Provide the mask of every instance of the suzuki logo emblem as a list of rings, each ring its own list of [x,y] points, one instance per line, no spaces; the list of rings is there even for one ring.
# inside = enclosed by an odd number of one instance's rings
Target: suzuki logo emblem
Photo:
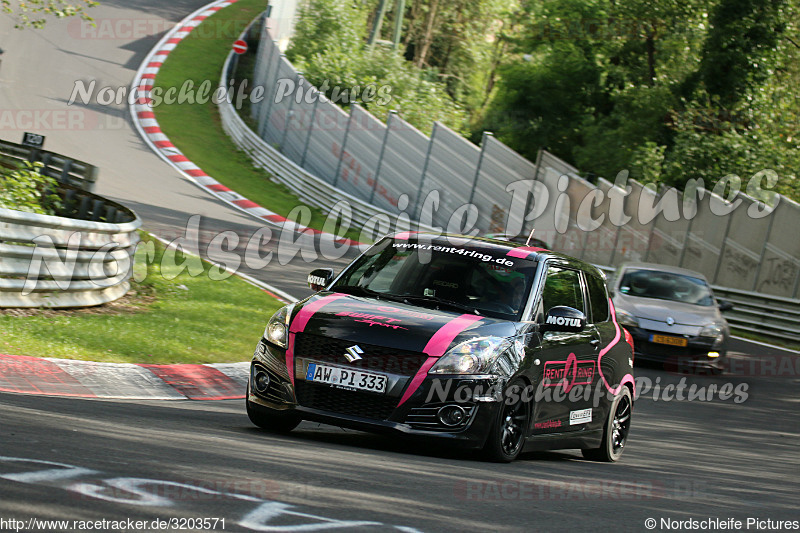
[[[348,362],[354,362],[363,358],[361,356],[364,352],[357,344],[346,349],[346,353],[344,355]]]
[[[674,325],[675,321],[673,317],[667,317],[666,321],[667,325],[671,326]]]

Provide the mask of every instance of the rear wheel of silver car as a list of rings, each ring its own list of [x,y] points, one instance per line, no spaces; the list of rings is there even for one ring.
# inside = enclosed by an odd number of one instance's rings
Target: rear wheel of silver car
[[[530,412],[530,402],[525,400],[525,382],[518,378],[506,388],[503,397],[503,403],[493,424],[483,449],[483,453],[486,459],[495,462],[512,462],[522,450],[525,440],[525,434]]]
[[[261,428],[272,432],[281,433],[289,432],[295,428],[301,422],[301,418],[294,413],[289,412],[285,413],[277,411],[270,410],[249,401],[250,390],[248,384],[247,395],[245,400],[247,414],[252,423]]]
[[[632,397],[630,391],[627,387],[623,387],[621,392],[612,403],[604,428],[601,446],[593,449],[582,449],[582,453],[585,458],[594,461],[615,462],[621,458],[630,428],[633,405]]]

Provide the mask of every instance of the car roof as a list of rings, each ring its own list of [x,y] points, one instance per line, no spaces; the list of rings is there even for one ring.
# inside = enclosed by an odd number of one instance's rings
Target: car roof
[[[701,273],[692,270],[674,266],[654,263],[638,262],[626,262],[618,267],[617,271],[622,271],[628,269],[633,269],[650,270],[683,275],[699,278],[707,282],[706,277]]]
[[[456,234],[438,234],[422,232],[399,232],[389,236],[396,238],[400,236],[405,239],[424,239],[434,245],[449,246],[458,245],[451,240],[465,240],[465,244],[489,251],[506,254],[513,249],[529,252],[528,260],[560,260],[568,263],[605,280],[605,274],[598,268],[592,264],[562,253],[517,243],[510,241]]]

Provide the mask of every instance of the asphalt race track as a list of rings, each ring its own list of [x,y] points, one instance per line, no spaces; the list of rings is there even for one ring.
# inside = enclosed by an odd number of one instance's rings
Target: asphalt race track
[[[249,424],[242,401],[109,401],[0,394],[0,531],[79,530],[87,524],[34,524],[27,520],[144,521],[146,530],[237,531],[307,531],[337,529],[347,531],[646,531],[646,519],[656,519],[655,531],[688,529],[661,519],[706,521],[706,529],[787,530],[775,521],[798,520],[800,361],[798,355],[736,340],[729,374],[721,377],[687,376],[653,368],[638,368],[638,376],[651,380],[635,404],[633,424],[625,455],[618,464],[590,463],[573,450],[525,454],[513,464],[500,465],[482,462],[472,454],[305,422],[290,435],[271,435]],[[76,131],[44,131],[48,148],[101,166],[98,192],[132,206],[145,221],[145,228],[169,239],[181,234],[191,214],[201,214],[207,234],[232,229],[246,238],[260,227],[259,223],[217,200],[184,180],[147,148],[130,125],[125,106],[92,107],[100,126]],[[97,78],[100,85],[127,86],[142,59],[167,27],[151,35],[105,40],[76,38],[70,20],[51,22],[44,31],[15,33],[8,17],[0,17],[0,44],[6,51],[0,71],[0,110],[64,110],[76,79]],[[201,0],[168,2],[106,0],[92,12],[95,18],[144,19],[176,22],[205,3]],[[341,266],[345,260],[308,264],[301,261],[246,272],[298,297],[308,294],[304,275],[314,266]],[[695,398],[679,400],[671,384],[693,389]],[[125,522],[93,529],[134,531]],[[1,137],[18,142],[24,131],[3,131]]]

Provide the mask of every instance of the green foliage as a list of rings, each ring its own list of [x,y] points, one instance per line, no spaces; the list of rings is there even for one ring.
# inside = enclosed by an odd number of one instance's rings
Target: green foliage
[[[89,0],[79,0],[75,2],[60,0],[28,0],[17,2],[9,0],[0,0],[0,11],[16,16],[15,27],[19,29],[30,28],[41,29],[46,23],[46,17],[65,18],[63,17],[77,16],[86,21],[93,21],[85,10],[91,7],[97,6],[100,2]]]
[[[735,174],[745,180],[766,168],[776,171],[780,180],[775,190],[800,200],[797,176],[800,160],[797,126],[800,122],[800,103],[795,94],[800,81],[800,0],[541,0],[522,4],[513,19],[521,21],[503,35],[510,45],[499,70],[501,77],[481,123],[473,128],[473,138],[484,128],[495,131],[499,139],[530,158],[544,146],[583,171],[613,179],[620,170],[630,169],[632,177],[644,182],[660,182],[681,187],[690,179],[702,177],[709,188],[726,175]]]
[[[327,98],[333,98],[335,103],[344,103],[346,108],[350,101],[336,102],[336,93],[341,95],[339,89],[359,88],[363,96],[364,87],[373,86],[379,96],[356,101],[374,115],[385,121],[391,110],[396,110],[402,118],[426,133],[430,133],[434,122],[439,121],[457,131],[466,132],[465,114],[446,93],[442,84],[427,78],[426,73],[404,59],[400,54],[390,50],[365,48],[350,50],[334,48],[321,53],[316,53],[307,60],[296,61],[295,65],[313,85],[325,91]]]
[[[9,209],[47,215],[55,215],[61,206],[60,198],[54,193],[58,185],[56,180],[39,172],[43,165],[39,162],[22,161],[17,163],[9,163],[8,167],[0,165],[0,208]]]
[[[368,10],[345,0],[326,1],[311,0],[301,12],[294,38],[287,55],[308,80],[336,102],[348,107],[351,102],[350,97],[340,102],[335,96],[343,91],[358,87],[360,95],[367,85],[381,91],[378,98],[355,100],[384,121],[390,110],[396,110],[402,118],[421,130],[430,133],[434,121],[439,121],[460,132],[467,132],[467,120],[463,109],[447,94],[445,85],[437,81],[435,73],[416,67],[398,52],[379,46],[369,48],[365,46]]]
[[[720,0],[710,18],[710,29],[701,54],[701,61],[697,76],[703,83],[709,94],[720,97],[721,101],[729,105],[740,101],[747,92],[767,79],[778,42],[785,28],[782,20],[786,13],[786,0]]]

